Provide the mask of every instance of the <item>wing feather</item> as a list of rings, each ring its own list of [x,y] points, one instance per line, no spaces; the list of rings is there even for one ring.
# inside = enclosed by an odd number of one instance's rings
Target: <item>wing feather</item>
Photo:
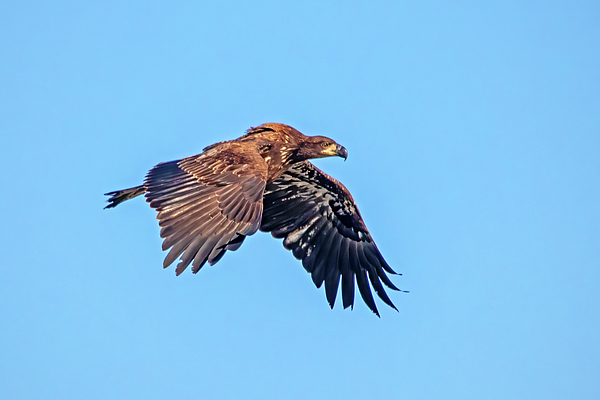
[[[366,271],[364,269],[356,273],[357,285],[360,293],[363,300],[372,311],[374,313],[379,317],[379,313],[375,304],[366,275]]]
[[[339,255],[342,239],[341,235],[331,235],[333,239],[329,249],[330,254],[329,259],[330,264],[326,273],[325,280],[325,288],[327,300],[331,308],[333,308],[337,294],[341,275],[341,268],[337,268],[334,266],[339,265]]]
[[[267,184],[264,194],[261,230],[271,232],[274,237],[284,239],[283,244],[286,249],[291,250],[296,258],[301,259],[304,267],[311,275],[314,284],[319,288],[324,282],[327,301],[333,307],[341,279],[342,300],[344,308],[352,307],[354,303],[354,289],[356,284],[365,303],[375,314],[379,315],[371,290],[371,286],[383,302],[396,309],[384,289],[383,284],[394,290],[398,290],[385,273],[396,274],[384,260],[366,227],[351,195],[343,185],[318,169],[307,160],[293,165],[275,181]]]
[[[193,273],[198,272],[206,262],[213,265],[223,256],[226,250],[236,250],[242,243],[245,236],[255,233],[259,229],[262,213],[262,196],[266,184],[267,166],[257,150],[234,142],[225,142],[206,151],[202,154],[175,161],[159,164],[150,171],[145,179],[146,198],[150,205],[157,210],[164,250],[170,249],[164,261],[165,269],[180,257],[175,274],[180,275],[191,263]]]

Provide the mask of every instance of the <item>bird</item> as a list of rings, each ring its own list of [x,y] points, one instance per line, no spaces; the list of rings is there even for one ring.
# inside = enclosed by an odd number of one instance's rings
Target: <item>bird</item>
[[[190,265],[194,275],[207,263],[214,266],[228,250],[235,251],[243,244],[245,238],[259,231],[270,232],[274,238],[283,239],[283,246],[299,259],[318,289],[324,284],[327,303],[333,309],[340,284],[343,308],[354,307],[355,285],[367,307],[376,315],[380,317],[370,286],[385,304],[398,311],[382,285],[399,292],[386,273],[398,275],[387,263],[374,242],[350,193],[345,186],[316,167],[308,160],[336,156],[347,159],[348,151],[332,139],[322,136],[307,136],[288,125],[277,123],[266,123],[247,130],[245,134],[237,139],[215,143],[203,149],[202,153],[174,161],[160,163],[148,172],[142,185],[104,194],[109,196],[107,209],[143,194],[151,207],[157,211],[163,250],[169,250],[162,265],[166,268],[179,258],[175,271],[178,276]]]

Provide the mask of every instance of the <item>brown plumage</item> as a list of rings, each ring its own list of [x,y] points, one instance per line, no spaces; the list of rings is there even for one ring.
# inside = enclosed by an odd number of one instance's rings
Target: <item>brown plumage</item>
[[[222,142],[206,147],[201,154],[174,161],[159,164],[149,171],[143,185],[110,193],[107,208],[113,207],[128,199],[144,194],[151,207],[157,210],[164,250],[170,249],[164,261],[165,268],[180,258],[175,274],[180,275],[191,263],[194,274],[207,262],[212,265],[219,261],[226,251],[238,249],[245,238],[260,229],[284,240],[284,247],[291,251],[309,273],[318,288],[324,283],[328,303],[333,308],[341,278],[343,308],[353,307],[355,278],[361,295],[367,306],[379,316],[370,288],[370,284],[382,300],[396,310],[381,284],[398,291],[385,273],[395,274],[383,258],[372,239],[349,192],[342,184],[316,168],[308,159],[334,156],[347,157],[346,149],[329,138],[320,136],[308,137],[288,125],[269,123],[251,129],[243,136],[235,140]]]

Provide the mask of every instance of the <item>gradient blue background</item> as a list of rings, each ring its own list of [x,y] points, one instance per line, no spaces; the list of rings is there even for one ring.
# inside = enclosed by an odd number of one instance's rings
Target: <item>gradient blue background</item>
[[[2,228],[0,232],[0,399],[336,399],[599,399],[600,395],[600,4],[592,1],[518,1],[483,4],[477,1],[367,2],[304,1],[300,2],[107,2],[13,1],[0,4],[0,147]],[[240,136],[249,127],[265,122],[286,122],[308,135],[329,135],[349,149],[349,160],[327,159],[315,163],[350,188],[372,234],[389,263],[404,275],[393,280],[410,294],[390,293],[399,313],[378,302],[382,318],[375,317],[360,300],[353,311],[327,307],[324,291],[316,289],[298,261],[268,234],[257,234],[213,267],[175,277],[173,267],[163,270],[156,214],[141,198],[107,211],[102,193],[139,184],[152,165],[198,153],[206,145]]]

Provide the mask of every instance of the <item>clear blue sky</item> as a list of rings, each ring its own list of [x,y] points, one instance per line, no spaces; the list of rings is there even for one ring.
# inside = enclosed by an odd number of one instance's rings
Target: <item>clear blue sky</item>
[[[5,399],[368,399],[599,399],[600,391],[600,5],[591,1],[435,2],[227,2],[111,2],[13,1],[0,4],[0,153],[2,208],[0,291],[0,398]],[[378,302],[383,318],[377,319],[360,300],[353,311],[328,307],[323,289],[317,290],[299,262],[268,234],[257,234],[215,266],[175,277],[173,267],[163,271],[157,216],[141,198],[104,211],[104,192],[138,185],[152,165],[198,153],[204,146],[240,136],[247,128],[266,122],[286,122],[306,134],[331,136],[349,150],[348,162],[329,158],[315,163],[350,189],[376,242],[389,263],[404,275],[393,280],[410,294],[390,293],[399,313]]]

